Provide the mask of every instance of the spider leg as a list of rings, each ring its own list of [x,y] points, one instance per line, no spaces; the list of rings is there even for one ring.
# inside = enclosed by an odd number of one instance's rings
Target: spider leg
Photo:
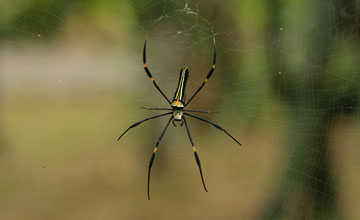
[[[225,133],[241,146],[241,143],[236,139],[229,133],[224,129],[220,126],[214,123],[207,120],[191,114],[184,112],[184,115],[187,115],[194,118],[208,123],[212,125],[218,129],[224,132]]]
[[[221,113],[221,111],[213,111],[199,110],[181,110],[184,112],[189,112],[204,113],[210,114],[215,113]]]
[[[167,112],[169,113],[166,113],[150,117],[135,123],[132,125],[121,134],[117,140],[119,141],[125,134],[126,133],[131,129],[148,120],[160,117],[167,115],[172,114],[172,112]]]
[[[166,110],[173,111],[173,109],[171,108],[159,108],[145,107],[139,107],[146,110]]]
[[[146,60],[146,47],[148,36],[146,33],[145,39],[143,51],[143,59],[144,69],[147,74],[149,78],[153,83],[156,88],[163,96],[167,101],[170,105],[171,104],[170,100],[167,97],[162,91],[158,85],[156,83],[150,71],[147,67]]]
[[[148,200],[150,200],[150,178],[151,170],[154,160],[156,152],[157,152],[158,146],[166,131],[170,123],[171,120],[172,122],[173,116],[171,116],[166,125],[160,136],[157,141],[152,156],[150,160],[148,171],[148,182],[147,186]]]
[[[201,85],[194,94],[184,106],[187,106],[192,100],[199,92],[204,86],[205,84],[210,78],[216,67],[216,44],[215,37],[213,38],[214,46],[214,51],[213,60],[213,64],[210,70],[205,79]]]
[[[207,188],[206,187],[205,182],[203,177],[201,165],[199,157],[196,151],[196,149],[193,142],[192,137],[189,130],[187,122],[184,116],[183,119],[183,120],[185,124],[186,128],[189,138],[189,139],[191,143],[195,158],[197,164],[199,168],[200,173],[202,182],[203,184],[203,186],[206,192],[208,192]]]

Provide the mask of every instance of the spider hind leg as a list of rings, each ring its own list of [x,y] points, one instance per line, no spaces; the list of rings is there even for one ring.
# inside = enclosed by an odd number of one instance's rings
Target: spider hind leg
[[[158,149],[159,144],[165,134],[166,131],[169,125],[173,118],[173,116],[171,116],[171,117],[168,121],[165,127],[157,141],[152,155],[149,163],[148,170],[148,179],[147,186],[148,200],[150,200],[150,182],[151,168],[152,168],[156,153]]]
[[[191,134],[187,123],[185,117],[183,117],[183,121],[185,122],[185,126],[188,134],[189,139],[191,143],[194,154],[195,159],[197,164],[199,168],[200,175],[203,186],[205,191],[208,192],[207,187],[206,189],[205,181],[203,176],[202,169],[199,157],[193,142]]]

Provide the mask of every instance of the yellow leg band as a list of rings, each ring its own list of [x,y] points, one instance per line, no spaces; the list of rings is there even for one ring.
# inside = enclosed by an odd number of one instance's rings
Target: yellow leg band
[[[152,77],[149,79],[152,81],[154,81],[154,78]]]
[[[194,145],[192,148],[195,153],[196,149]]]
[[[156,147],[155,147],[153,152],[156,153],[158,148]]]

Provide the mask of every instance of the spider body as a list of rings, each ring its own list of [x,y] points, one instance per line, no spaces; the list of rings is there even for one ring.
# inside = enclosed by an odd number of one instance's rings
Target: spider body
[[[170,104],[171,108],[157,108],[141,107],[147,110],[163,110],[168,112],[162,114],[156,115],[135,123],[123,132],[118,139],[119,140],[131,129],[148,120],[154,119],[168,115],[171,115],[165,127],[157,141],[151,157],[148,169],[148,185],[147,190],[148,194],[148,198],[150,201],[150,176],[151,170],[159,144],[165,134],[166,131],[171,121],[175,127],[179,122],[181,127],[184,123],[187,131],[187,132],[192,148],[196,162],[199,168],[201,178],[203,186],[207,193],[207,190],[203,176],[202,171],[200,160],[193,141],[188,125],[186,118],[187,116],[207,123],[222,131],[230,137],[241,146],[240,142],[233,137],[233,136],[220,126],[212,122],[197,116],[189,113],[217,113],[212,111],[196,110],[190,110],[184,109],[193,99],[199,92],[203,87],[211,76],[214,71],[216,67],[216,47],[215,38],[213,38],[214,45],[214,49],[213,64],[210,70],[205,79],[200,86],[187,102],[185,101],[186,95],[186,86],[189,76],[189,67],[182,67],[180,71],[179,81],[177,87],[175,91],[174,97],[171,102],[167,97],[162,91],[155,81],[150,71],[147,66],[146,61],[146,46],[148,37],[146,35],[143,52],[143,57],[144,69],[147,75],[152,82],[156,88],[166,100]]]
[[[173,118],[172,122],[174,126],[177,126],[176,122],[181,122],[180,125],[181,127],[183,124],[183,110],[185,102],[186,92],[186,84],[190,74],[189,75],[189,70],[186,66],[180,69],[180,74],[177,88],[174,94],[174,97],[172,101],[171,106],[173,110]]]
[[[182,69],[181,67],[180,73],[178,85],[173,98],[171,105],[172,108],[177,110],[181,110],[184,108],[185,102],[186,93],[185,88],[186,90],[186,84],[189,77],[189,70],[187,67],[183,67]]]

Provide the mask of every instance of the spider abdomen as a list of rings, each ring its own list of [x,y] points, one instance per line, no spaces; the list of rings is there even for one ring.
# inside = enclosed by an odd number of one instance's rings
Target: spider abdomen
[[[180,75],[178,85],[174,95],[173,102],[172,100],[171,106],[175,109],[180,109],[184,108],[185,100],[185,91],[186,85],[189,75],[189,70],[187,67],[183,67],[180,71]]]

